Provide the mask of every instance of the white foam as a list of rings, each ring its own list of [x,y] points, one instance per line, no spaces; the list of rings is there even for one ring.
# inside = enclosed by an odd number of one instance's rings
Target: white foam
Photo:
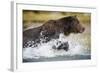
[[[41,43],[41,45],[38,45],[38,47],[31,48],[33,47],[25,48],[24,49],[26,50],[23,50],[23,56],[24,60],[26,58],[33,58],[37,59],[41,57],[53,57],[67,55],[73,55],[82,54],[80,55],[85,54],[89,54],[91,53],[87,52],[89,50],[86,50],[90,48],[89,47],[85,45],[84,47],[84,39],[80,37],[82,36],[80,34],[74,35],[76,34],[72,34],[67,37],[62,34],[60,34],[59,39],[54,40],[54,39],[47,43]],[[64,50],[60,50],[52,49],[52,46],[57,44],[54,44],[59,41],[64,42],[68,41],[69,46],[69,50],[67,52]]]

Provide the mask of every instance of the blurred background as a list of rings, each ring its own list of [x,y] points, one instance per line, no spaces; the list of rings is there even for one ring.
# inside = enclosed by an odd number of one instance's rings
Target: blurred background
[[[49,20],[53,20],[54,19],[55,20],[63,17],[70,16],[77,16],[81,23],[85,25],[90,25],[91,24],[90,21],[91,23],[90,19],[91,21],[90,17],[91,19],[91,14],[90,13],[86,13],[74,12],[63,12],[49,11],[43,11],[29,10],[23,10],[23,29],[25,29],[29,27],[35,27],[41,25],[47,21]]]

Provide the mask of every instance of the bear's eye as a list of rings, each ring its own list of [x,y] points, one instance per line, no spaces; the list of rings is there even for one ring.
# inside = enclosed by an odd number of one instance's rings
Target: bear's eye
[[[73,26],[77,26],[75,25],[80,24],[80,22],[78,21],[73,21]]]

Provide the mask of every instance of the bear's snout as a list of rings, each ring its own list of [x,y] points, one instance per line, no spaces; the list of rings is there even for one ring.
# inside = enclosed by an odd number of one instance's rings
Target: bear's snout
[[[85,26],[84,28],[83,24],[75,24],[77,25],[73,27],[77,27],[73,30],[77,32],[75,33],[83,33],[85,30]]]
[[[84,26],[83,28],[80,28],[82,29],[78,32],[81,33],[85,31],[85,30]]]

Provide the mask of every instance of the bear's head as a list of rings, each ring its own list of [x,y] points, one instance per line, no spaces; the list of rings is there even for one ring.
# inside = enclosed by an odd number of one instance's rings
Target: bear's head
[[[80,22],[76,16],[68,16],[70,17],[65,17],[57,20],[57,22],[60,26],[61,24],[62,29],[63,27],[63,31],[65,34],[76,33],[82,33],[85,29],[80,23]]]

